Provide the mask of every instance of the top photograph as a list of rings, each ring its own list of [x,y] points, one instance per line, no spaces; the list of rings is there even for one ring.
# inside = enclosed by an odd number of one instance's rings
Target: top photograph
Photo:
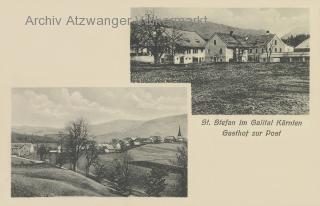
[[[300,8],[150,8],[131,8],[130,41],[130,71],[132,83],[191,83],[192,95],[192,115],[309,115],[310,36],[309,19],[309,9]]]

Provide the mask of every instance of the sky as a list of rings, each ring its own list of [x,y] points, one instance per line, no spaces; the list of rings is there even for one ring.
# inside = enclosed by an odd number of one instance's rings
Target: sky
[[[12,126],[28,126],[63,127],[69,122],[74,119],[81,117],[85,118],[90,124],[96,124],[119,119],[142,120],[148,120],[160,117],[187,113],[187,89],[182,87],[157,87],[153,88],[149,87],[122,87],[118,88],[16,88],[12,89]]]
[[[295,30],[309,30],[309,10],[300,8],[251,8],[247,9],[241,8],[216,8],[212,9],[204,8],[131,8],[131,18],[142,16],[144,15],[146,11],[154,11],[155,15],[160,18],[171,18],[175,17],[194,18],[198,16],[202,17],[206,16],[210,22],[218,23],[241,28],[257,29],[268,30],[272,33],[277,34],[281,36]]]

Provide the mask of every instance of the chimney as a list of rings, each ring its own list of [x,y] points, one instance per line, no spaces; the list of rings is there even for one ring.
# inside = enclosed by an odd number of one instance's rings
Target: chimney
[[[271,32],[268,30],[265,32],[268,34]]]
[[[233,34],[233,31],[230,31],[230,36],[234,35]]]

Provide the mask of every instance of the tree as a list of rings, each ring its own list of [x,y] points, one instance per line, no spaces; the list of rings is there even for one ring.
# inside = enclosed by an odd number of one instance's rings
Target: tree
[[[158,197],[162,196],[160,194],[165,188],[167,184],[165,182],[166,179],[164,177],[168,175],[168,173],[166,170],[158,168],[153,168],[146,178],[146,190],[145,192],[150,196],[154,197]]]
[[[41,161],[43,161],[46,157],[46,156],[48,153],[48,151],[44,144],[41,144],[39,148],[37,150],[37,154],[38,152]]]
[[[114,187],[120,194],[125,195],[129,195],[131,192],[131,188],[129,182],[130,171],[129,168],[129,162],[130,162],[132,158],[131,157],[128,153],[128,151],[125,151],[119,159],[115,159],[113,162],[114,166],[114,171],[112,175],[112,179],[114,183]]]
[[[181,167],[181,175],[178,181],[178,191],[177,191],[179,196],[187,196],[188,192],[188,187],[187,183],[188,173],[187,174],[188,160],[187,143],[183,143],[185,144],[182,146],[177,147],[177,165]]]
[[[267,57],[267,62],[271,62],[271,56],[273,51],[274,45],[274,41],[276,41],[272,39],[267,45],[266,43],[266,48],[265,46]]]
[[[179,30],[175,27],[172,25],[170,29],[165,30],[166,36],[168,36],[168,50],[170,54],[170,63],[174,64],[174,60],[175,56],[178,46],[178,40],[179,42],[182,38],[182,35],[181,30]]]
[[[153,12],[146,12],[145,17],[136,21],[131,24],[131,45],[135,45],[134,46],[136,50],[147,48],[154,57],[154,63],[157,64],[161,63],[160,60],[164,53],[170,53],[170,60],[173,64],[174,60],[174,55],[176,51],[177,42],[181,37],[182,35],[179,30],[172,26],[172,28],[168,29],[169,26],[162,21],[156,18]]]
[[[72,166],[72,170],[76,172],[77,167],[77,163],[80,156],[81,152],[85,149],[88,137],[88,125],[86,121],[82,118],[77,119],[77,120],[70,122],[66,129],[68,133],[68,136],[67,147],[70,154],[70,162]]]
[[[101,162],[98,158],[97,160],[93,162],[94,172],[95,175],[97,180],[100,181],[104,178],[106,177],[106,169],[107,169],[105,165],[101,163]]]
[[[99,153],[96,142],[93,140],[88,140],[84,148],[85,152],[86,163],[85,170],[86,176],[89,176],[89,170],[92,164],[96,161],[97,161]]]

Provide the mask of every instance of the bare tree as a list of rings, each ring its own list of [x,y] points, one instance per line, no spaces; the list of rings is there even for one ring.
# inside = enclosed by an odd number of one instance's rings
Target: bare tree
[[[70,122],[66,129],[68,133],[68,140],[67,147],[70,153],[70,162],[72,166],[72,170],[76,172],[77,168],[78,160],[80,156],[82,151],[85,149],[88,137],[88,125],[86,121],[82,118],[80,118],[71,122]]]
[[[96,142],[93,140],[89,140],[85,143],[84,152],[85,150],[86,165],[85,170],[86,176],[89,176],[89,170],[92,164],[96,161],[97,161],[99,153]]]
[[[267,43],[265,47],[267,56],[267,62],[271,62],[271,57],[274,47],[274,41],[273,39],[268,43]]]

